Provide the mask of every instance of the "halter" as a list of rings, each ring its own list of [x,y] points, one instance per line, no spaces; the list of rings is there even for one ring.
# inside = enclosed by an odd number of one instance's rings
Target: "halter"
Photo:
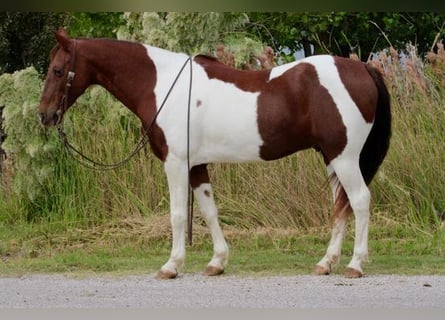
[[[148,134],[153,127],[158,116],[168,99],[180,76],[188,63],[190,66],[190,74],[188,94],[187,117],[187,145],[186,143],[187,153],[188,183],[188,204],[189,208],[187,220],[188,228],[188,236],[189,244],[192,245],[193,201],[194,203],[194,195],[190,185],[190,172],[191,168],[190,161],[190,109],[191,101],[192,79],[192,58],[190,55],[186,60],[179,71],[160,106],[141,139],[136,145],[134,149],[127,157],[120,161],[112,164],[101,163],[92,159],[84,154],[77,148],[68,141],[66,134],[63,129],[62,124],[63,116],[68,107],[68,100],[73,80],[75,76],[74,68],[76,59],[76,48],[77,42],[73,38],[73,50],[66,82],[65,91],[56,113],[58,117],[56,125],[57,130],[62,143],[73,159],[86,168],[101,171],[107,171],[116,169],[122,166],[128,162],[146,146],[149,140]]]
[[[74,38],[73,43],[72,58],[70,62],[70,67],[67,75],[67,79],[64,94],[59,105],[59,107],[56,113],[58,117],[56,125],[60,133],[63,115],[67,109],[68,100],[70,91],[72,84],[72,82],[75,76],[74,68],[76,59],[76,49],[77,43],[75,39]]]

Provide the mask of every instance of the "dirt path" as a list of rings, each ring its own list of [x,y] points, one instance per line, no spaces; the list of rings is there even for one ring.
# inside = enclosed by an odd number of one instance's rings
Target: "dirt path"
[[[325,276],[245,277],[226,276],[214,277],[205,277],[199,274],[184,274],[177,279],[164,281],[155,279],[153,275],[141,276],[129,276],[118,278],[105,277],[80,279],[56,275],[35,275],[18,278],[0,278],[0,308],[140,308],[207,308],[212,307],[235,308],[397,308],[445,308],[445,276],[366,276],[360,279],[346,279],[339,275]]]

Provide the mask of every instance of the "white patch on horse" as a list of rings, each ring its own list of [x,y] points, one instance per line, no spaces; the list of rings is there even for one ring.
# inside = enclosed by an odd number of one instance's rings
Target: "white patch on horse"
[[[362,114],[342,82],[333,58],[334,57],[325,55],[323,56],[313,56],[305,59],[305,62],[311,63],[315,68],[319,78],[320,84],[326,88],[331,96],[341,116],[343,122],[346,128],[347,140],[347,144],[342,153],[347,153],[350,155],[359,155],[372,127],[372,123],[367,123]]]
[[[269,81],[280,76],[287,71],[292,68],[303,62],[305,62],[305,59],[301,59],[303,60],[300,60],[285,64],[272,68],[269,77]]]
[[[257,161],[261,160],[259,153],[260,147],[263,143],[258,129],[257,118],[257,100],[259,93],[246,92],[238,88],[234,84],[215,79],[209,79],[204,69],[200,64],[193,63],[193,77],[191,101],[201,101],[202,108],[190,108],[190,162],[192,166],[204,163],[217,162],[234,162]],[[186,66],[157,119],[157,123],[164,133],[169,150],[185,160],[187,137],[187,107],[190,71],[190,67]],[[147,47],[148,52],[156,67],[157,72],[155,89],[156,101],[158,109],[180,69],[187,59],[187,56],[151,47]]]

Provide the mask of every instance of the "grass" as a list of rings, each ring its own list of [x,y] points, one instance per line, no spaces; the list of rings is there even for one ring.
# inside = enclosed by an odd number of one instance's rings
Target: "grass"
[[[166,217],[147,227],[146,221],[136,220],[116,222],[102,228],[92,229],[67,229],[67,233],[47,233],[40,224],[25,230],[1,230],[1,250],[0,275],[5,276],[14,276],[32,273],[61,273],[73,275],[96,274],[122,275],[129,274],[155,274],[168,258],[170,251],[170,233],[165,227]],[[261,228],[243,231],[238,228],[225,225],[224,229],[230,248],[230,260],[225,273],[231,275],[282,275],[311,274],[313,266],[324,254],[329,237],[330,229],[325,227],[303,232],[293,229]],[[436,274],[445,275],[445,269],[443,263],[445,259],[445,231],[439,230],[433,234],[426,234],[402,225],[383,227],[379,224],[373,224],[370,231],[370,261],[365,267],[366,274]],[[182,272],[187,273],[201,272],[210,260],[212,253],[212,245],[206,228],[196,224],[194,232],[194,244],[188,248],[186,262]],[[349,231],[343,247],[343,259],[333,273],[341,273],[350,259],[353,246],[353,237]]]
[[[94,273],[155,273],[168,258],[170,251],[170,233],[167,185],[161,164],[149,152],[141,153],[124,167],[105,173],[86,170],[62,153],[52,164],[55,176],[43,185],[44,194],[39,201],[32,201],[12,191],[13,169],[3,179],[0,190],[0,275],[15,275],[33,272]],[[437,51],[429,55],[429,64],[408,50],[408,63],[402,64],[395,49],[382,53],[370,62],[383,71],[392,97],[393,133],[389,153],[371,186],[373,198],[370,231],[370,261],[365,267],[366,273],[445,274],[445,154],[442,149],[445,138],[445,119],[443,78],[445,67],[445,53],[439,45]],[[231,249],[227,274],[310,274],[313,266],[324,254],[329,240],[331,199],[324,164],[316,151],[305,151],[274,162],[255,164],[216,164],[209,167],[222,224]],[[68,137],[86,153],[108,163],[114,162],[129,153],[139,138],[139,124],[124,108],[97,88],[92,88],[69,113],[66,119]],[[195,215],[194,245],[189,249],[184,272],[200,272],[210,259],[212,250],[208,234],[200,217]],[[345,242],[341,264],[335,272],[341,273],[352,252],[353,235],[350,230]]]

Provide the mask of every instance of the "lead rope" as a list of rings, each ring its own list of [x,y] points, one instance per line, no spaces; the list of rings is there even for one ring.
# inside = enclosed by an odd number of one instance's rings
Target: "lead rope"
[[[191,101],[192,79],[192,61],[193,60],[189,59],[190,63],[190,68],[189,91],[188,101],[187,118],[187,157],[188,179],[188,214],[187,218],[188,242],[191,247],[192,244],[192,237],[193,215],[194,193],[191,187],[190,174],[191,176],[190,153],[190,111]]]

